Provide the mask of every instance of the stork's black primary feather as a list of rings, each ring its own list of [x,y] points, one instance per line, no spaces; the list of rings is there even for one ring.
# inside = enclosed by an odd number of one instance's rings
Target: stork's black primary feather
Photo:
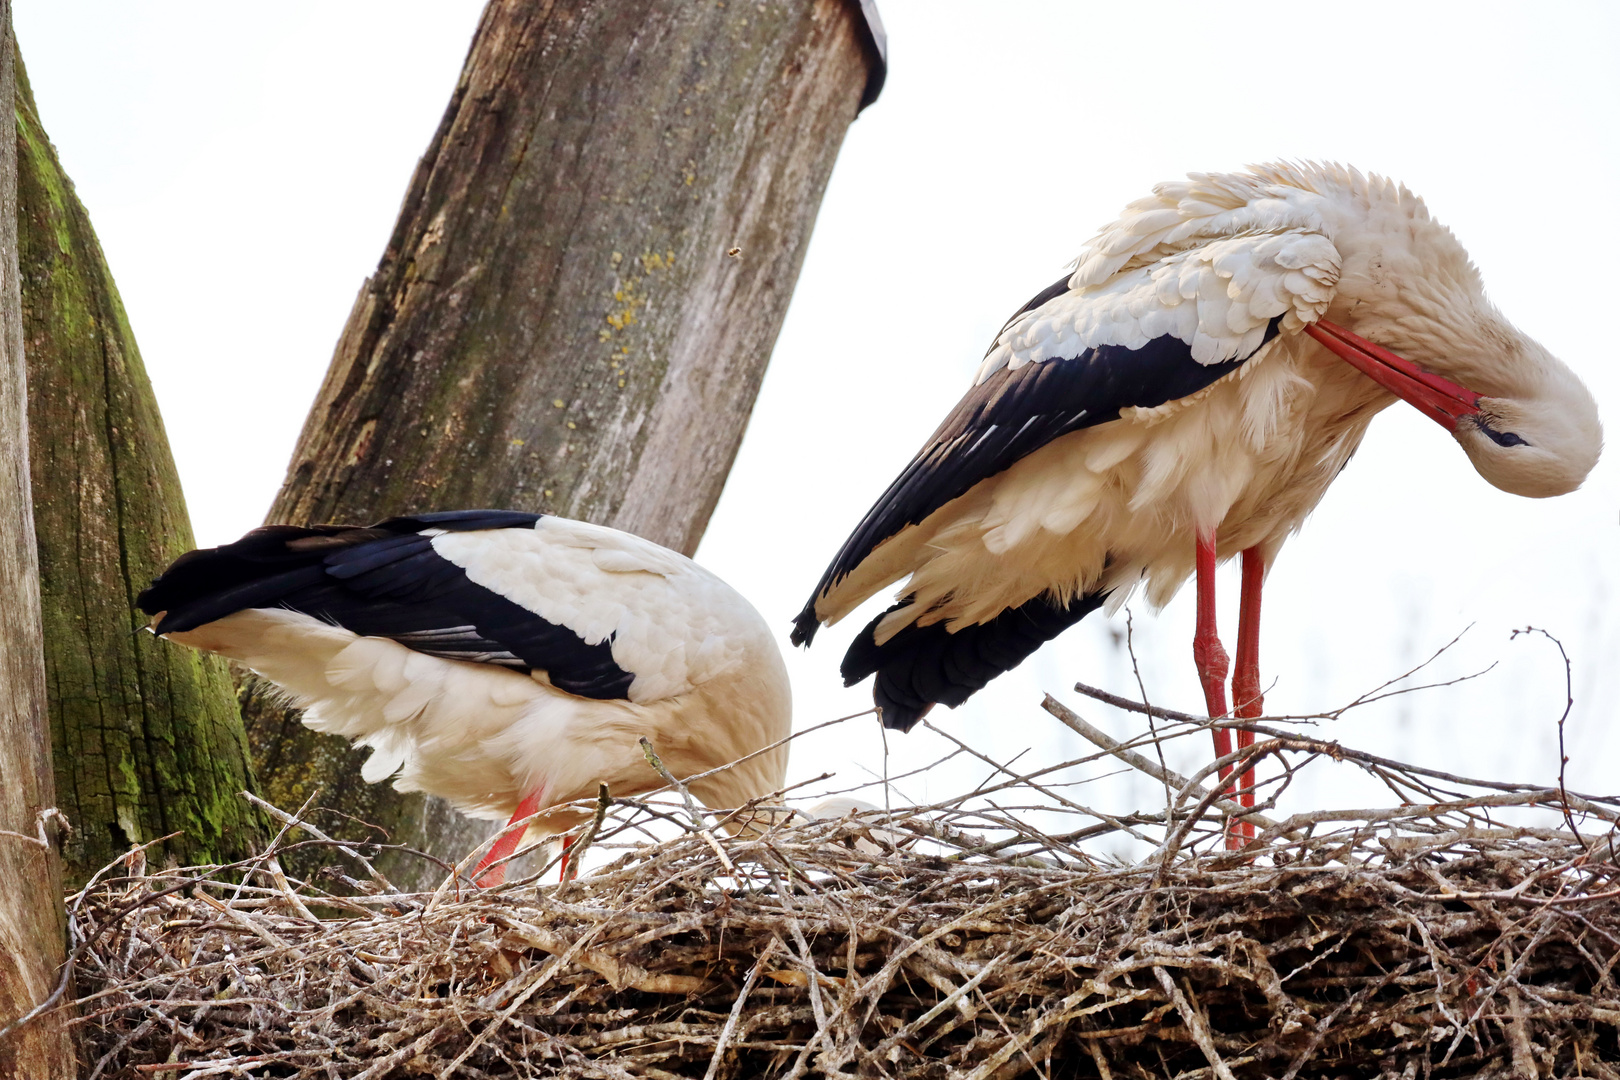
[[[625,698],[635,676],[613,661],[611,637],[594,644],[503,595],[472,581],[461,567],[439,555],[425,531],[469,531],[534,528],[539,515],[510,511],[458,511],[393,518],[365,528],[339,525],[262,527],[232,544],[186,553],[137,598],[142,612],[161,616],[154,627],[156,633],[180,633],[248,608],[284,608],[304,613],[365,636],[387,637],[418,651],[447,658],[501,665],[519,671],[544,670],[555,687],[580,696],[600,699]]]
[[[927,626],[907,625],[881,646],[875,642],[875,630],[887,611],[877,617],[860,632],[846,653],[841,669],[846,685],[853,685],[875,673],[874,696],[884,727],[907,732],[937,702],[954,708],[998,676],[1019,664],[1040,647],[1104,603],[1107,594],[1079,596],[1066,605],[1043,595],[1016,608],[1008,608],[989,621],[962,627],[952,634],[941,621]]]

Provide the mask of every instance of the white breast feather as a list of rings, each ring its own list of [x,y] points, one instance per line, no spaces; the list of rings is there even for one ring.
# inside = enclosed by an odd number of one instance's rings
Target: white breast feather
[[[596,645],[611,636],[614,661],[634,678],[629,691],[630,701],[647,703],[684,693],[741,660],[751,637],[770,633],[759,616],[735,591],[691,561],[642,539],[618,531],[547,516],[533,530],[511,529],[445,534],[432,538],[436,552],[465,570],[470,579]]]

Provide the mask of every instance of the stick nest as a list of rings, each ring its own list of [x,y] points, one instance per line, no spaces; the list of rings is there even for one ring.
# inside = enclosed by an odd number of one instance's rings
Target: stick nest
[[[1260,834],[1244,852],[1224,850],[1234,805],[1200,783],[1174,776],[1163,812],[1121,818],[1073,808],[1073,833],[1040,833],[1011,795],[1045,783],[1029,775],[932,807],[811,821],[765,817],[735,836],[687,803],[610,799],[582,842],[617,858],[581,879],[556,885],[554,872],[484,892],[452,877],[434,894],[400,894],[369,866],[366,850],[333,841],[290,814],[278,843],[330,844],[334,866],[319,883],[288,880],[270,850],[245,864],[106,876],[70,899],[86,1076],[371,1078],[428,1076],[735,1077],[827,1075],[933,1077],[1619,1077],[1620,873],[1605,835],[1579,835],[1569,814],[1511,827],[1512,809],[1562,804],[1609,829],[1620,815],[1616,801],[1527,786],[1460,781],[1250,724],[1260,742],[1240,754],[1281,760],[1284,780],[1326,754],[1374,771],[1403,798],[1395,809],[1304,814],[1277,821],[1252,812]],[[1089,856],[1080,842],[1121,829],[1143,842],[1144,857],[1129,862]],[[680,832],[655,843],[631,842],[657,819]],[[1129,747],[1100,751],[1130,762]]]

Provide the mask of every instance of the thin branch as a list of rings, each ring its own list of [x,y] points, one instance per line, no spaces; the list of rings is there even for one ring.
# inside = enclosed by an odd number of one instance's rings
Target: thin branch
[[[1198,786],[1192,781],[1127,749],[1119,742],[1093,726],[1049,694],[1044,697],[1042,708],[1085,739],[1134,768],[1162,781],[1166,786],[1190,793]],[[1265,828],[1275,828],[1275,822],[1244,807],[1234,799],[1218,795],[1213,804],[1229,814],[1246,818]],[[1179,800],[1173,796],[1170,800],[1171,814]]]
[[[1520,635],[1539,634],[1551,641],[1558,650],[1563,661],[1566,687],[1566,702],[1557,723],[1557,736],[1559,757],[1558,784],[1561,797],[1560,804],[1567,825],[1571,833],[1579,838],[1580,834],[1570,810],[1566,782],[1566,771],[1569,760],[1565,740],[1565,725],[1574,705],[1572,667],[1570,659],[1560,639],[1543,629],[1527,625],[1523,630],[1513,630],[1509,640],[1516,640]],[[1590,848],[1582,838],[1583,847],[1590,853]]]

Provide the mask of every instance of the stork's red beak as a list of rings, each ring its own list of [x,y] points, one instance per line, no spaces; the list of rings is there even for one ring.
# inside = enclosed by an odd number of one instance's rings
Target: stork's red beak
[[[1454,431],[1460,418],[1481,412],[1478,403],[1481,395],[1435,374],[1425,372],[1407,360],[1325,319],[1306,326],[1304,330],[1325,347],[1355,367],[1381,386],[1400,397],[1449,431]]]

